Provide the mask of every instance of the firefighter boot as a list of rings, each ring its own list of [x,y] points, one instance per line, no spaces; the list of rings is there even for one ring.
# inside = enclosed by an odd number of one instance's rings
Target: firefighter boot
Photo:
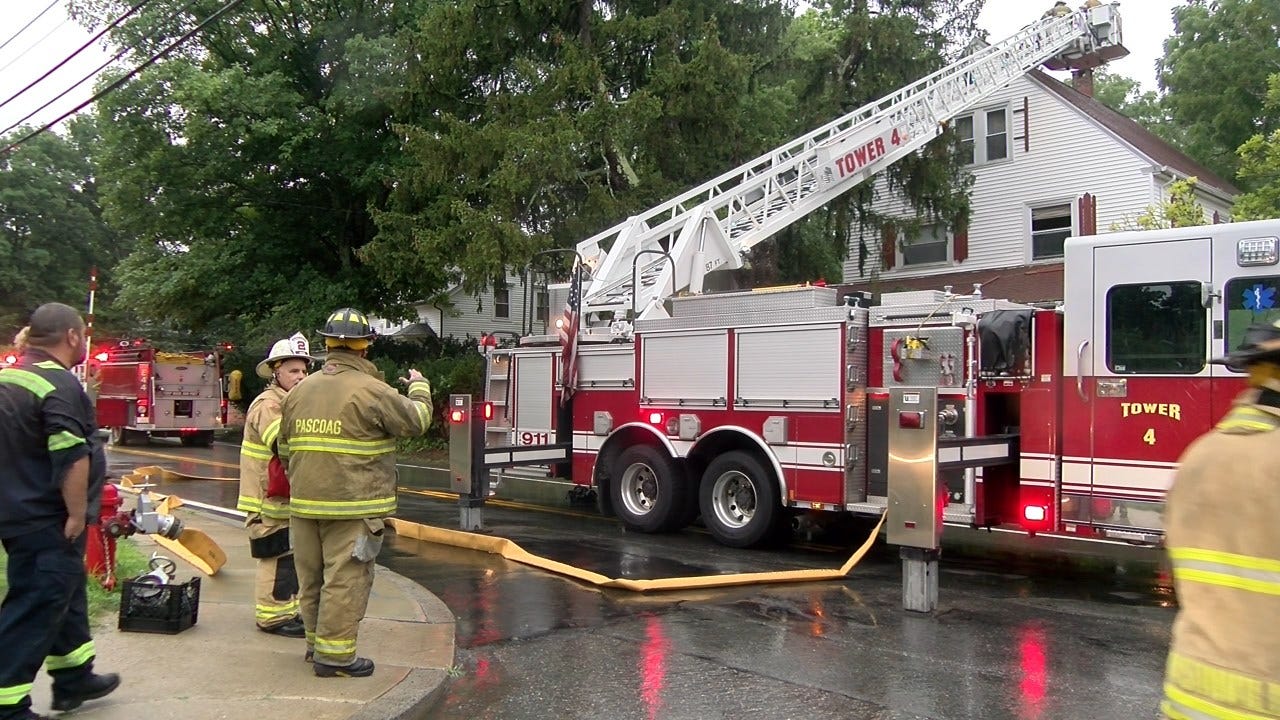
[[[259,627],[259,631],[291,638],[301,638],[305,637],[305,628],[300,618],[295,617],[286,623],[267,628]]]
[[[115,690],[120,684],[120,676],[114,672],[105,674],[90,674],[74,683],[64,687],[54,686],[53,693],[52,709],[61,712],[72,710],[78,707],[86,701],[105,697]]]
[[[319,677],[329,678],[338,677],[367,677],[373,674],[375,667],[374,663],[367,658],[357,657],[354,662],[346,666],[336,666],[319,663],[314,664],[314,674]]]

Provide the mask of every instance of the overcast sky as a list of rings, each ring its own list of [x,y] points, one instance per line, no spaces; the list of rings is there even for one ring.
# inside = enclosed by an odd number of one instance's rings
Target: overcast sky
[[[0,77],[0,132],[17,123],[30,113],[36,112],[25,124],[41,124],[50,121],[84,101],[92,94],[94,81],[85,82],[42,110],[38,109],[87,75],[114,54],[103,49],[101,42],[93,44],[33,87],[14,99],[9,98],[69,56],[94,35],[69,19],[66,9],[67,0],[0,0]],[[1155,89],[1154,64],[1162,52],[1162,42],[1172,32],[1171,9],[1186,0],[1129,0],[1122,3],[1124,43],[1131,53],[1128,57],[1110,64],[1109,70],[1136,79],[1148,89]],[[993,42],[1005,37],[1036,18],[1053,3],[1048,0],[988,0],[979,21]],[[38,15],[53,1],[52,8],[14,38],[14,33]]]

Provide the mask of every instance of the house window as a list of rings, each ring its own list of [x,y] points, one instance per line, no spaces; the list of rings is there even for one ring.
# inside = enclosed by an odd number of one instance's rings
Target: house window
[[[1206,314],[1201,297],[1202,288],[1200,282],[1174,282],[1115,286],[1106,295],[1107,328],[1106,354],[1108,367],[1117,374],[1194,374],[1200,372],[1206,365]]]
[[[1071,206],[1068,204],[1031,209],[1032,260],[1042,260],[1063,257],[1065,240],[1073,233]]]
[[[494,318],[510,318],[510,290],[508,286],[504,284],[494,288]]]
[[[1007,112],[1003,109],[986,112],[986,161],[991,161],[1004,159],[1008,157],[1008,149]]]
[[[549,291],[545,290],[541,290],[537,292],[536,309],[536,320],[546,322],[549,318],[549,312],[550,300]]]
[[[965,164],[980,164],[1007,159],[1010,155],[1009,137],[1009,112],[1007,107],[975,113],[955,119],[955,127],[960,143],[960,156]],[[983,143],[976,142],[980,137]]]
[[[956,119],[956,129],[960,139],[960,155],[966,165],[975,163],[974,122],[974,116],[967,116]]]
[[[923,225],[915,235],[905,236],[901,248],[903,266],[943,263],[949,260],[949,243],[947,234],[942,224]]]

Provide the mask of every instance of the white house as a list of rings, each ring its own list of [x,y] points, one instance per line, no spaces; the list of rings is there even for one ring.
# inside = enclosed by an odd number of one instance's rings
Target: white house
[[[844,265],[844,282],[850,289],[887,291],[955,287],[958,292],[969,292],[972,283],[983,283],[983,294],[1024,301],[1062,299],[1062,242],[1070,235],[1109,231],[1115,225],[1134,219],[1166,197],[1171,182],[1193,176],[1197,178],[1198,200],[1205,209],[1207,222],[1226,221],[1237,189],[1133,121],[1091,97],[1091,77],[1076,76],[1077,89],[1036,70],[1011,83],[974,112],[952,121],[971,155],[974,184],[971,193],[971,219],[968,229],[927,225],[910,237],[890,223],[865,237],[870,251],[859,269],[856,243]],[[913,214],[879,177],[875,210],[887,216],[910,219]]]
[[[500,341],[512,341],[525,334],[545,334],[553,331],[555,319],[562,313],[566,293],[558,292],[554,284],[549,288],[535,275],[530,293],[524,277],[509,273],[504,284],[484,289],[477,297],[465,292],[459,284],[446,291],[446,299],[436,303],[416,303],[414,307],[418,318],[416,322],[393,323],[381,318],[370,319],[379,335],[404,338],[431,336],[456,339],[479,339],[483,333],[496,334]]]

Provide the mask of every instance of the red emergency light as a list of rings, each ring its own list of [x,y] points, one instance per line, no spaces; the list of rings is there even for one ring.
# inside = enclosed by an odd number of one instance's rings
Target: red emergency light
[[[110,356],[108,352],[103,351],[98,353],[94,355],[94,359],[100,362],[105,362],[109,360]]]
[[[16,364],[18,357],[14,354],[9,354],[4,357],[5,363],[9,365]]]
[[[1044,522],[1047,516],[1047,508],[1039,505],[1026,505],[1023,509],[1023,515],[1025,520],[1037,523]]]
[[[664,414],[656,411],[649,411],[646,415],[648,422],[656,426],[663,426]]]
[[[494,407],[492,402],[484,402],[482,405],[482,417],[486,422],[492,420],[494,416]]]
[[[466,417],[464,409],[452,409],[449,418],[451,423],[460,424],[464,422]]]

